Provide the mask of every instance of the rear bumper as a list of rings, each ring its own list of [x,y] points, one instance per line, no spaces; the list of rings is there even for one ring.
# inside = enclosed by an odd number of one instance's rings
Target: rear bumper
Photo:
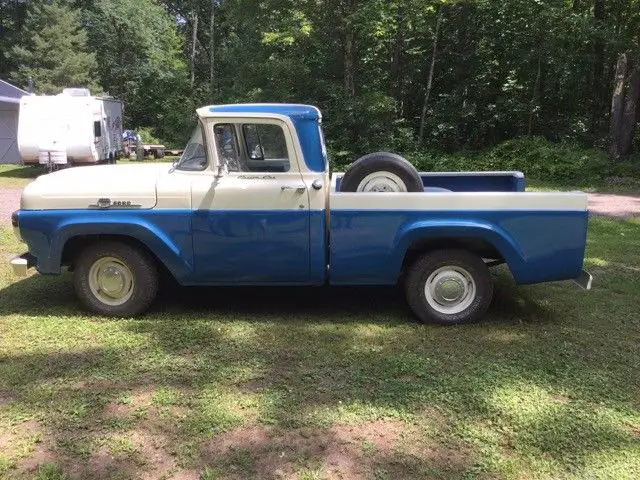
[[[593,278],[591,274],[584,270],[583,270],[579,276],[575,279],[573,280],[578,286],[584,290],[591,290]]]
[[[19,256],[13,258],[10,262],[14,275],[20,277],[26,277],[28,269],[35,265],[34,258],[30,253],[26,253]]]

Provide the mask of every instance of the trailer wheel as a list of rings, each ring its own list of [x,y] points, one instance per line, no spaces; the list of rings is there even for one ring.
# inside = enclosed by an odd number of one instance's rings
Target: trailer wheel
[[[159,281],[158,269],[153,259],[145,252],[126,243],[115,241],[105,241],[92,244],[81,252],[74,263],[74,287],[79,300],[86,309],[96,314],[112,317],[128,317],[140,314],[150,306],[157,294]]]
[[[491,302],[493,295],[493,281],[486,265],[481,257],[467,250],[439,250],[430,252],[421,257],[410,267],[405,283],[405,292],[409,306],[422,322],[449,325],[472,322],[477,320],[485,313]]]
[[[344,175],[341,181],[340,191],[347,192],[424,192],[423,182],[417,170],[409,161],[398,155],[386,152],[377,152],[363,156],[354,163]]]

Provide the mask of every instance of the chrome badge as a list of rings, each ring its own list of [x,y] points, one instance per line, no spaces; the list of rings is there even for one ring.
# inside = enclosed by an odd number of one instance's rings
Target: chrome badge
[[[132,203],[131,201],[113,201],[108,198],[99,198],[95,204],[90,204],[89,208],[107,209],[114,208],[140,208],[142,205]]]

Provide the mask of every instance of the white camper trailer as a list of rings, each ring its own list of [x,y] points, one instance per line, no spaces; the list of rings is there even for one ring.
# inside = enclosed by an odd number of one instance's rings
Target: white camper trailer
[[[122,102],[113,98],[91,96],[89,89],[64,89],[61,94],[49,96],[41,95],[28,95],[21,98],[17,134],[18,149],[24,164],[43,164],[52,168],[63,165],[86,165],[100,163],[114,163],[122,155],[123,149],[122,130],[123,108]]]

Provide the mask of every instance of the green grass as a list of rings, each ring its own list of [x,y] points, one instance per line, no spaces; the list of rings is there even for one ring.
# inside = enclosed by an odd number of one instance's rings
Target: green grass
[[[44,173],[44,169],[37,167],[27,167],[20,165],[0,165],[0,188],[23,188],[40,174]]]
[[[205,478],[249,478],[266,472],[296,478],[335,478],[336,469],[355,478],[441,478],[640,479],[640,315],[637,304],[640,290],[640,219],[619,220],[591,219],[586,266],[595,276],[594,290],[582,293],[568,282],[515,288],[505,271],[496,272],[497,297],[485,320],[478,324],[449,328],[416,324],[406,308],[401,293],[393,289],[183,289],[163,294],[149,315],[142,318],[113,320],[87,316],[78,310],[68,276],[45,278],[37,275],[15,282],[4,263],[0,268],[0,477],[5,478],[139,478],[168,478],[167,472],[192,471]],[[0,259],[22,250],[7,230],[0,232]]]
[[[586,294],[565,283],[516,288],[504,270],[496,271],[497,300],[481,324],[449,328],[418,325],[407,311],[401,293],[393,289],[199,289],[164,292],[150,314],[140,319],[107,320],[82,314],[73,296],[69,276],[14,280],[4,260],[24,250],[6,228],[0,234],[0,478],[137,478],[144,474],[152,478],[166,478],[179,471],[196,472],[202,478],[248,478],[265,473],[296,478],[334,478],[336,470],[358,478],[630,478],[640,478],[640,314],[637,307],[640,288],[640,220],[591,219],[586,264],[595,276],[594,290]],[[30,181],[37,169],[0,165],[0,187],[18,187]],[[618,193],[637,192],[631,188],[586,185],[578,189]],[[529,183],[531,190],[564,189],[536,181]]]
[[[582,191],[588,193],[615,194],[625,195],[629,194],[636,195],[640,194],[640,179],[626,179],[620,183],[609,180],[605,182],[593,182],[570,186],[563,184],[527,178],[527,191]]]

